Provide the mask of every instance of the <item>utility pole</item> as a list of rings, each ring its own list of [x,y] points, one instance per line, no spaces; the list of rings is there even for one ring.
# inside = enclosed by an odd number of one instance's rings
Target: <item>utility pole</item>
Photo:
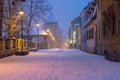
[[[23,41],[23,18],[24,12],[21,8],[21,11],[19,13],[21,16],[21,33],[22,45],[22,52],[23,50],[23,46],[24,48],[23,44],[24,46]]]
[[[38,23],[36,24],[38,37],[37,43],[38,41],[38,50],[40,48],[39,37],[39,30],[40,24]]]

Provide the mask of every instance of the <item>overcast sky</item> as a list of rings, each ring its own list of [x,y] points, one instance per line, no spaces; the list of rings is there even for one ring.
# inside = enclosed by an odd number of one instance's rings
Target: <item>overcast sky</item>
[[[64,31],[66,34],[70,26],[70,22],[78,16],[80,15],[80,13],[83,9],[88,3],[89,2],[92,0],[50,0],[51,5],[53,6],[53,10],[52,10],[56,20],[58,23],[59,27],[63,30],[64,30]]]

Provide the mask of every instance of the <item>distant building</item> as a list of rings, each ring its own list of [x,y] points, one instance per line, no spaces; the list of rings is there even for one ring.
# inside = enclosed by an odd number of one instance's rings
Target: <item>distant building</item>
[[[87,17],[86,12],[87,5],[80,14],[80,20],[81,32],[81,50],[86,50],[86,32],[85,25],[88,19],[88,15]]]
[[[75,18],[71,23],[71,26],[69,30],[69,43],[71,48],[80,48],[81,42],[81,36],[80,32],[81,34],[80,30],[81,32],[80,28],[80,24],[79,17]]]
[[[75,48],[76,38],[76,31],[75,27],[71,26],[69,30],[69,47],[71,48]]]
[[[97,25],[96,21],[95,17],[96,19],[96,0],[92,0],[92,1],[88,3],[88,4],[83,10],[80,14],[80,19],[81,33],[81,50],[87,51],[90,52],[96,52],[96,48],[95,50],[96,46],[96,29]]]
[[[112,60],[119,61],[120,61],[120,0],[97,0],[97,21],[98,25],[97,30],[98,34],[97,32],[97,50],[98,54],[100,54],[104,55],[108,58]]]
[[[31,42],[35,42],[39,44],[38,47],[38,49],[48,49],[48,35],[32,35],[30,36],[31,38]]]
[[[45,30],[48,30],[48,28],[51,34],[54,37],[54,39],[50,37],[50,35],[49,35],[49,42],[48,43],[49,43],[49,47],[53,48],[54,46],[55,48],[60,48],[62,46],[62,43],[61,42],[58,34],[60,33],[58,31],[59,29],[58,29],[58,24],[57,21],[56,21],[52,12],[49,14],[48,19],[46,20],[46,22],[45,22]],[[54,40],[54,39],[56,39]]]

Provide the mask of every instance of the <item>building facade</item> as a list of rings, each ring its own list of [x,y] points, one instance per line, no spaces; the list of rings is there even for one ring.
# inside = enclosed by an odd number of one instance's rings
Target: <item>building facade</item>
[[[49,34],[49,41],[48,39],[49,43],[48,41],[49,48],[61,48],[63,43],[61,43],[62,38],[61,40],[61,38],[62,34],[60,37],[59,32],[58,24],[54,17],[53,13],[51,12],[48,17],[47,21],[45,23],[45,31],[49,30],[48,36]]]
[[[91,5],[92,4],[92,0],[82,11],[80,14],[80,19],[81,33],[81,50],[87,51],[86,50],[86,39],[87,35],[86,28],[85,28],[87,24],[90,20],[91,18],[91,14],[89,14],[93,11],[90,9],[89,10],[89,6],[90,8],[95,6]],[[93,0],[93,1],[94,1],[95,0]],[[88,11],[89,11],[89,12],[88,13]]]
[[[76,48],[80,49],[81,43],[81,34],[80,30],[81,32],[80,28],[80,24],[79,17],[75,18],[71,23],[71,26],[69,30],[69,43],[71,48]]]
[[[92,1],[87,8],[86,12],[89,17],[88,21],[85,26],[86,32],[86,51],[92,53],[96,53],[96,32],[97,34],[96,30],[96,26],[97,28],[96,24],[97,26],[96,19],[96,2],[94,1]]]
[[[86,20],[87,16],[86,18],[86,8],[84,8],[82,12],[80,14],[80,20],[81,32],[81,44],[80,49],[82,50],[86,50],[86,31],[85,26],[87,18]]]
[[[99,54],[103,54],[104,55],[108,58],[112,60],[120,61],[120,0],[97,0],[97,21],[98,25],[97,30],[98,34],[97,32],[97,51]]]

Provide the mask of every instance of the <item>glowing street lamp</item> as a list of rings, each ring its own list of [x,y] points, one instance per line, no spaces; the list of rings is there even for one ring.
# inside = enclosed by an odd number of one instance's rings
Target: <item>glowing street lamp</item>
[[[24,15],[24,11],[22,10],[20,11],[19,12],[19,13],[21,16]]]
[[[55,40],[54,36],[52,39]]]
[[[21,11],[19,11],[20,16],[21,14],[21,33],[22,45],[22,52],[23,50],[23,44],[24,46],[23,41],[23,19],[24,11],[22,9]]]
[[[43,30],[42,35],[49,35],[44,31]]]
[[[53,33],[49,33],[50,37],[52,34]]]
[[[68,46],[68,43],[65,43],[66,46]]]
[[[36,26],[39,27],[40,25],[41,24],[37,23]]]
[[[48,34],[50,31],[49,29],[46,30]]]

